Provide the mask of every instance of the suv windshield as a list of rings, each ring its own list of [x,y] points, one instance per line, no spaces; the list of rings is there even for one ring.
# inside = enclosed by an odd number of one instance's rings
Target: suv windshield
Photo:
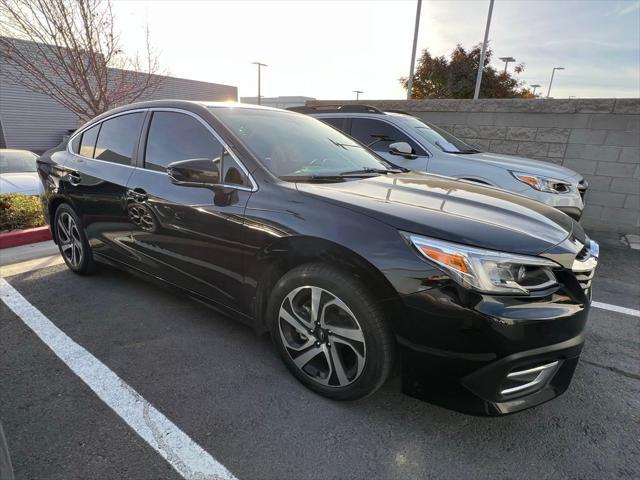
[[[292,112],[252,108],[210,107],[211,111],[232,131],[241,139],[246,147],[254,153],[265,167],[273,174],[288,181],[316,179],[326,181],[341,181],[347,178],[354,178],[358,175],[369,176],[394,171],[393,166],[378,157],[349,137],[320,121],[308,116]]]
[[[0,173],[17,173],[36,172],[37,170],[36,160],[37,156],[31,152],[27,151],[10,151],[4,150],[0,152]]]
[[[411,130],[412,132],[421,137],[432,145],[447,153],[460,153],[464,154],[479,153],[479,150],[476,149],[442,129],[427,123],[415,117],[405,115],[396,117],[399,121],[403,123],[405,127]]]

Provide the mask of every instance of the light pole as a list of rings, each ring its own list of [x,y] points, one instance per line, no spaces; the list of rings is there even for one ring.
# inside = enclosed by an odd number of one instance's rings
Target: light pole
[[[257,65],[258,69],[258,95],[257,100],[259,106],[261,103],[261,67],[267,67],[268,65],[258,62],[252,62],[252,64]]]
[[[364,93],[363,91],[357,90],[353,90],[354,93],[356,93],[356,101],[359,101],[359,94]]]
[[[508,72],[507,71],[507,67],[509,63],[517,61],[516,60],[516,59],[512,57],[500,57],[499,59],[504,62],[505,62],[504,73]]]
[[[541,87],[541,85],[539,84],[535,84],[530,86],[533,88],[533,92],[532,92],[535,97],[535,92],[537,88]]]
[[[547,98],[549,98],[553,80],[554,80],[555,71],[558,70],[563,70],[566,68],[562,67],[554,67],[552,71],[552,75],[551,77],[547,95]]]
[[[413,83],[415,61],[419,28],[420,16],[422,0],[417,0],[417,8],[415,22],[414,35],[412,51],[410,70],[410,74],[408,79],[407,92],[407,100],[411,99]]]
[[[474,99],[477,100],[479,96],[483,70],[489,32],[494,2],[494,0],[490,0],[490,2],[486,25],[484,39],[481,51],[476,82],[474,95]]]

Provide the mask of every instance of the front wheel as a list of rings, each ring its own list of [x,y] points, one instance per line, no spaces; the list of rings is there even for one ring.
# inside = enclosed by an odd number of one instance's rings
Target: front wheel
[[[371,394],[381,386],[390,374],[394,356],[394,342],[392,333],[376,300],[359,280],[337,268],[322,264],[309,264],[295,268],[283,276],[275,287],[269,303],[270,330],[277,349],[290,371],[307,387],[327,397],[342,400],[355,400]]]

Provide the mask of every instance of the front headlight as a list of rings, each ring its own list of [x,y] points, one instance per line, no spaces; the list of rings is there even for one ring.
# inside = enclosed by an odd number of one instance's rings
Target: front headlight
[[[550,193],[567,193],[571,191],[571,183],[561,180],[519,172],[511,171],[511,174],[519,181],[528,185],[537,190]]]
[[[546,289],[557,284],[556,278],[552,270],[561,266],[554,262],[543,258],[491,251],[443,241],[402,232],[403,236],[413,245],[422,256],[435,263],[445,270],[454,280],[463,286],[477,290],[481,292],[507,294],[528,294],[532,291]]]

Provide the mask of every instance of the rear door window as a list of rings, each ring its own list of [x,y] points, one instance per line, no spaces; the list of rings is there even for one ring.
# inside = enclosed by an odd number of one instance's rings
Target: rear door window
[[[134,151],[137,146],[140,133],[145,113],[141,113],[124,114],[102,122],[95,148],[94,158],[115,163],[126,165],[130,165]]]
[[[415,155],[425,155],[424,150],[414,141],[399,129],[386,122],[378,120],[365,118],[352,118],[351,123],[351,136],[375,151],[380,152],[388,152],[390,144],[397,142],[407,142],[412,148]]]

